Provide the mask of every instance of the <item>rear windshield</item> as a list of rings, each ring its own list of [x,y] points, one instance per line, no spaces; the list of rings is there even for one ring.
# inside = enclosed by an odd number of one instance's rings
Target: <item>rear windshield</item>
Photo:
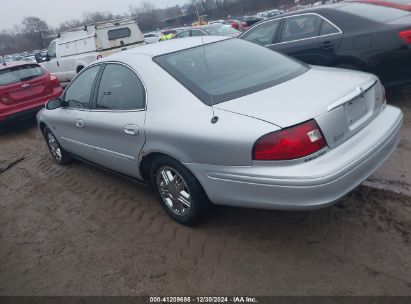
[[[378,22],[384,22],[404,17],[410,14],[410,12],[403,10],[398,9],[384,6],[375,5],[363,3],[348,3],[339,7],[338,6],[338,10]]]
[[[308,66],[278,53],[252,43],[238,39],[231,39],[156,57],[153,60],[207,105],[211,105],[220,103],[256,92],[282,83],[300,75],[308,70]]]
[[[119,28],[121,29],[112,30],[108,31],[108,34],[109,40],[113,40],[130,37],[131,36],[131,32],[129,28]]]
[[[34,64],[30,64],[26,65],[21,65],[13,67],[2,69],[0,71],[0,85],[8,85],[16,83],[23,81],[27,81],[44,75],[44,69],[38,65]]]

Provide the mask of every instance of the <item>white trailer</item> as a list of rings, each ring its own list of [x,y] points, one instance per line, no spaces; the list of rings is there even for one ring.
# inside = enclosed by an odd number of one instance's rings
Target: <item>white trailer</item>
[[[75,76],[79,72],[90,63],[117,52],[145,44],[143,35],[134,19],[123,19],[97,23],[72,30],[59,34],[58,38],[52,41],[49,46],[45,60],[39,53],[36,57],[37,61],[41,63],[48,71],[56,76],[60,81],[64,82],[71,81]]]

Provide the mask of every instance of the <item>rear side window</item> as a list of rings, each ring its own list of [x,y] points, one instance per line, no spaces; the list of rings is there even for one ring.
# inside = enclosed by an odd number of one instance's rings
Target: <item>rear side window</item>
[[[308,67],[292,59],[261,46],[238,39],[230,39],[173,53],[155,57],[154,61],[162,67],[202,101],[208,105],[216,104],[257,92],[289,80],[298,76],[307,71]]]
[[[263,46],[272,44],[273,42],[274,36],[278,28],[280,21],[281,20],[273,20],[275,21],[266,22],[259,25],[249,30],[245,35],[241,37],[243,39]]]
[[[200,30],[192,30],[191,32],[191,36],[195,37],[196,36],[205,36],[205,34]]]
[[[310,14],[308,15],[302,15],[293,17],[285,18],[285,20],[281,37],[281,42],[285,42],[303,39],[319,36],[321,27],[322,20],[319,16]]]
[[[143,109],[145,106],[145,90],[143,84],[135,73],[125,66],[117,64],[108,64],[105,68],[99,87],[96,107],[97,109],[112,110],[128,110]]]
[[[0,85],[8,85],[16,83],[23,81],[27,81],[35,78],[43,76],[45,72],[43,68],[36,64],[27,64],[0,70]]]
[[[178,34],[177,35],[178,38],[185,38],[190,36],[190,32],[188,31],[184,31]]]
[[[326,35],[338,33],[341,32],[336,27],[327,21],[325,20],[323,20],[321,27],[320,35]]]
[[[129,28],[119,28],[121,29],[117,29],[108,31],[108,34],[109,40],[113,40],[130,37],[131,36],[131,32]]]
[[[406,16],[410,14],[410,12],[403,10],[383,6],[361,3],[347,3],[344,5],[342,5],[337,8],[340,11],[355,15],[377,22],[384,22],[401,18]]]

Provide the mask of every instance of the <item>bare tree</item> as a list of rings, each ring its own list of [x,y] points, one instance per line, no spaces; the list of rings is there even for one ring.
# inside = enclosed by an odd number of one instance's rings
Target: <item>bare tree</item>
[[[23,27],[22,28],[22,32],[32,41],[35,48],[44,48],[46,43],[46,37],[49,30],[47,23],[43,20],[37,17],[25,17],[22,23]]]
[[[129,6],[130,15],[137,18],[138,23],[141,30],[143,31],[152,30],[160,26],[160,24],[158,16],[157,11],[154,4],[153,4],[149,1],[143,1],[138,7],[134,6]]]

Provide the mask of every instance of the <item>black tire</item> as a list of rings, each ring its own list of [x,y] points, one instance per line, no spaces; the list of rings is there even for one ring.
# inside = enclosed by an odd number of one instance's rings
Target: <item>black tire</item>
[[[63,166],[67,166],[71,164],[72,162],[72,158],[60,145],[57,140],[55,136],[48,127],[44,127],[43,133],[48,147],[51,155],[58,165]],[[59,149],[61,156],[58,156],[58,155],[55,149],[59,148],[57,149]],[[54,143],[51,142],[51,137],[54,138]]]
[[[152,186],[163,208],[172,219],[183,225],[192,226],[202,221],[205,217],[209,215],[213,205],[209,200],[204,190],[196,178],[189,170],[176,160],[165,156],[161,156],[154,159],[151,165],[151,172],[150,174]],[[185,188],[190,195],[191,205],[187,214],[182,215],[173,210],[173,207],[168,204],[162,196],[158,178],[158,175],[162,172],[165,167],[173,170],[181,176],[183,181],[187,187]],[[178,194],[180,195],[187,192],[183,191]],[[160,176],[159,179],[163,179]]]

